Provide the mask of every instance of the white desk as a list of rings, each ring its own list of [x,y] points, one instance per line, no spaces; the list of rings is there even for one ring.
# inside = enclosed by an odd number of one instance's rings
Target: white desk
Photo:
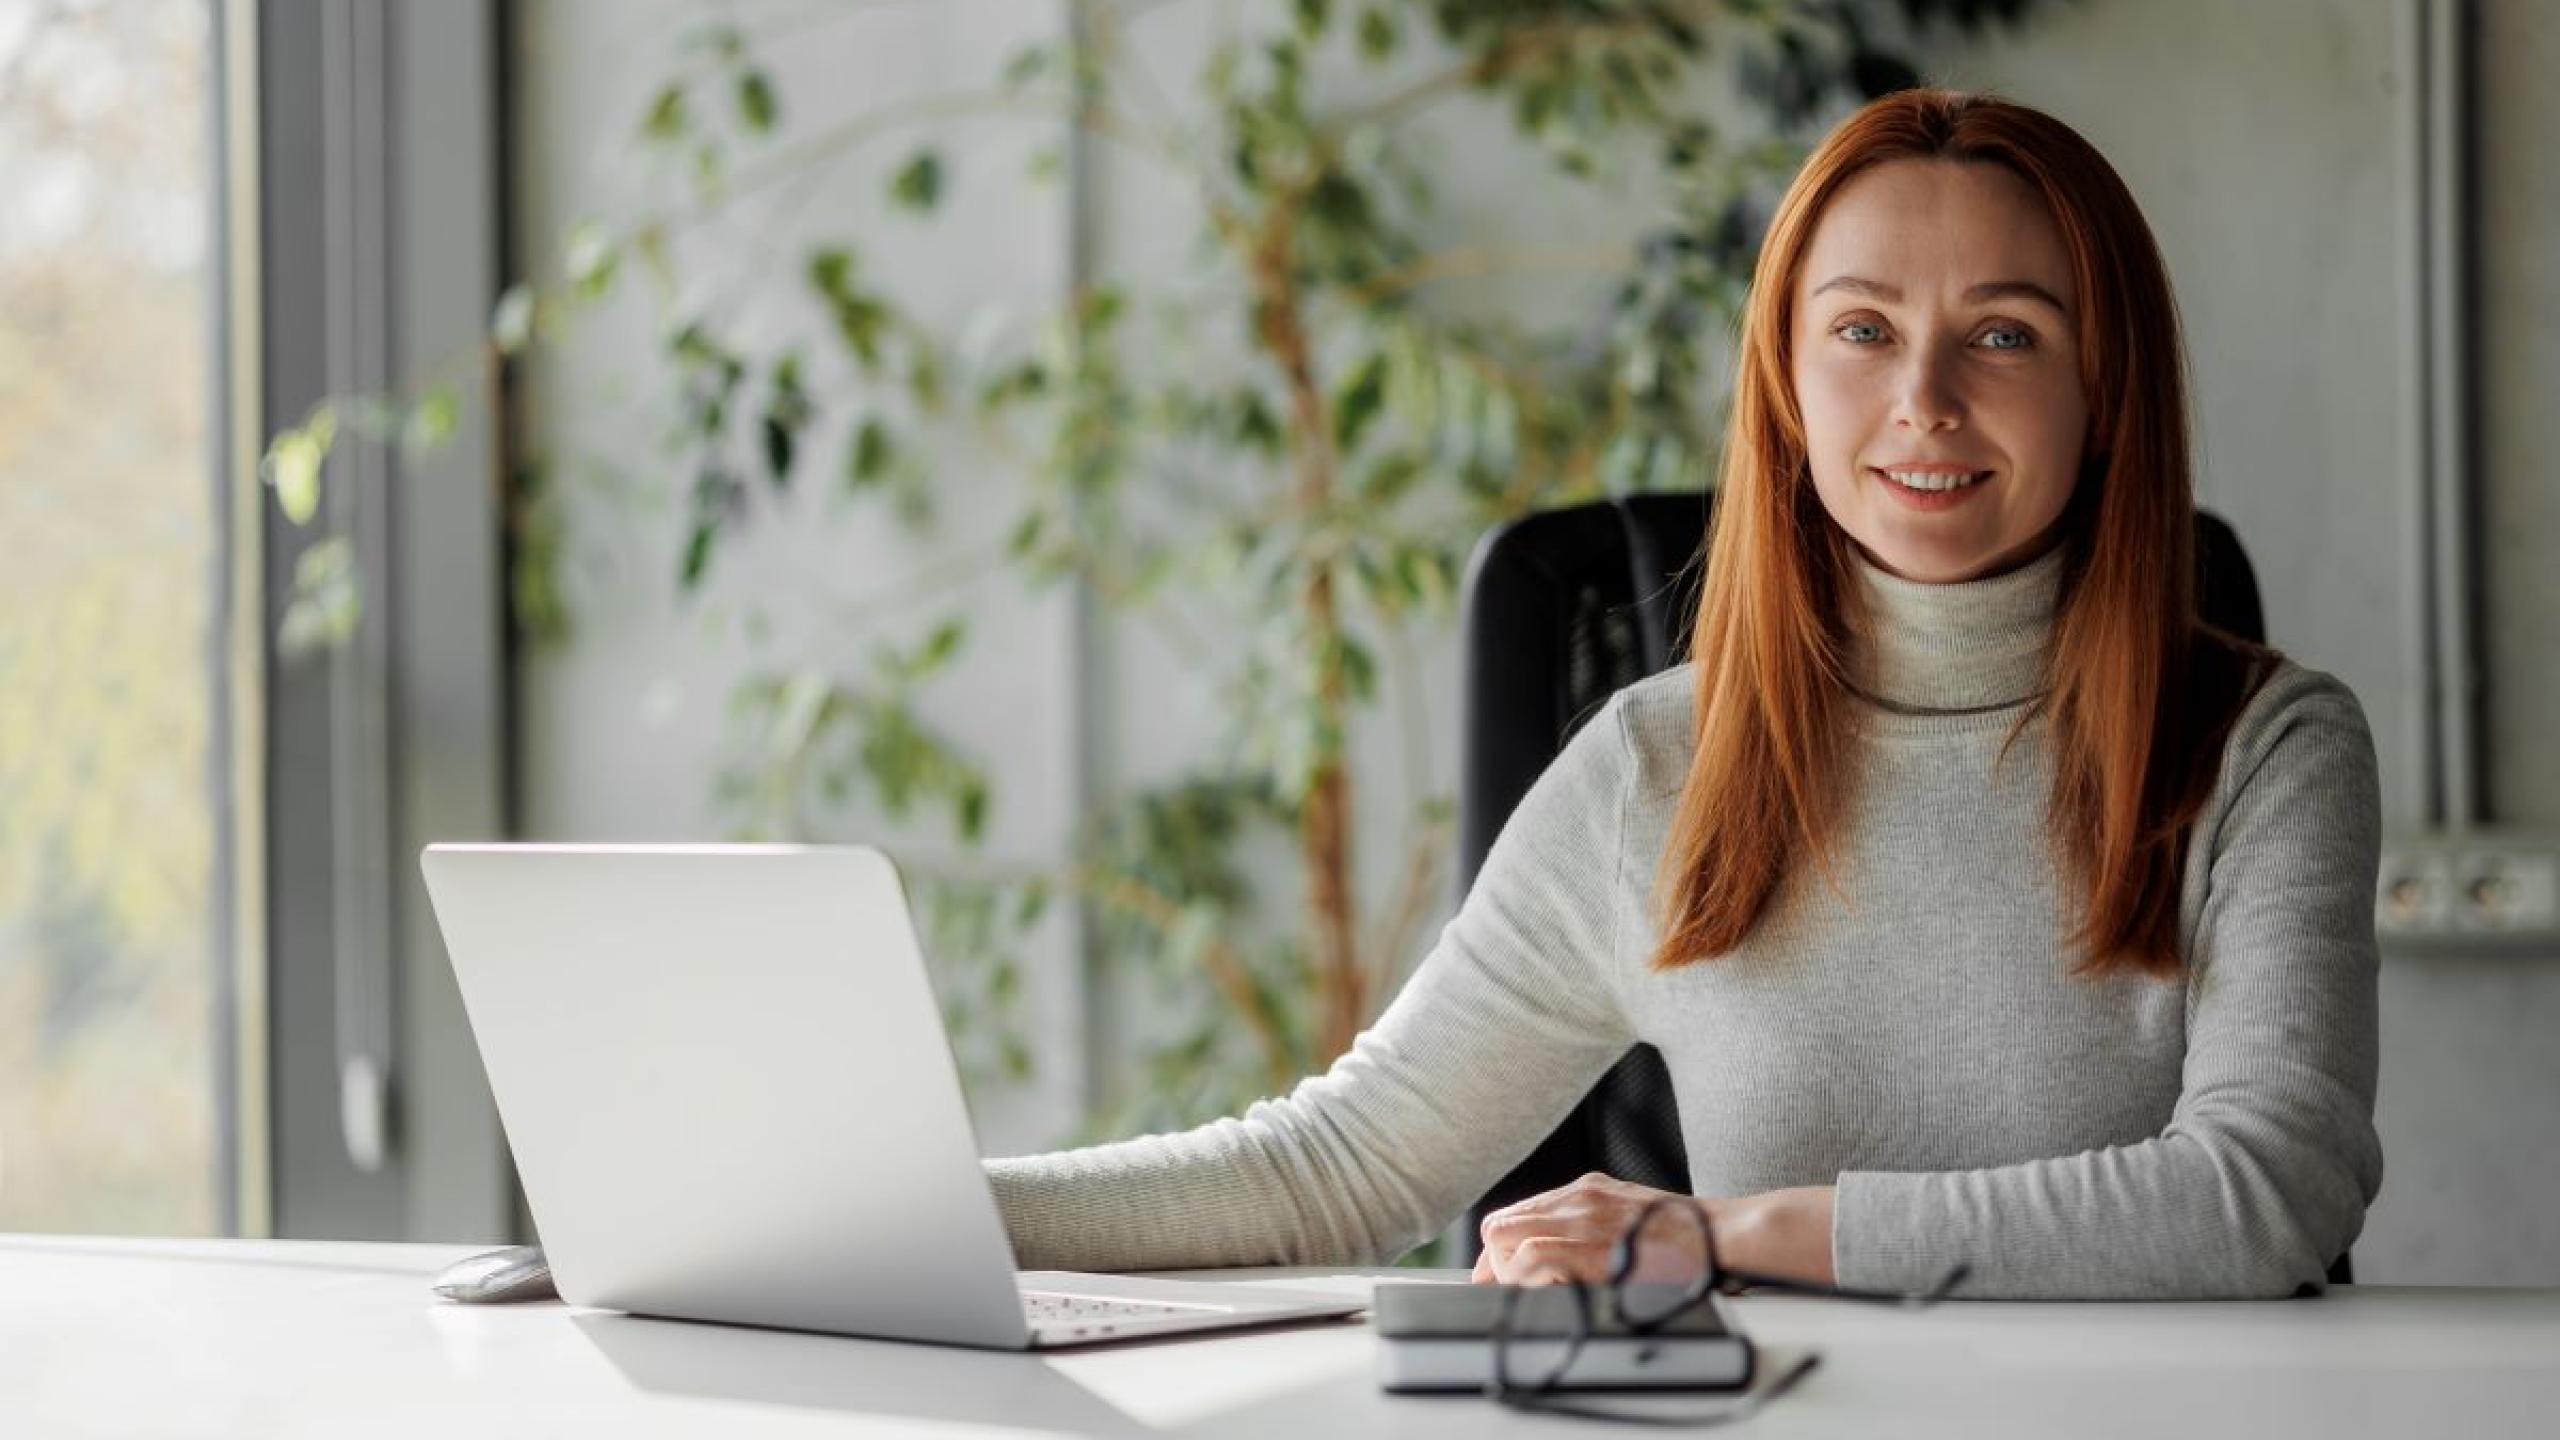
[[[577,1436],[1044,1433],[1320,1437],[1612,1434],[1587,1423],[1512,1415],[1468,1397],[1389,1397],[1374,1389],[1370,1332],[1354,1322],[1032,1357],[651,1320],[549,1305],[468,1308],[434,1300],[423,1281],[470,1247],[0,1236],[0,1436]],[[2560,1435],[2560,1290],[2472,1291],[2360,1287],[2301,1302],[2165,1306],[1953,1304],[1915,1315],[1775,1296],[1738,1301],[1745,1325],[1764,1346],[1818,1346],[1824,1367],[1745,1427],[1752,1434],[2171,1437]]]

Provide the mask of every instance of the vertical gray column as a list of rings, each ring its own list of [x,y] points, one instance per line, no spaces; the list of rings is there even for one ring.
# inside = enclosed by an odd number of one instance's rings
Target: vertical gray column
[[[259,8],[263,427],[297,424],[313,403],[454,378],[463,389],[463,424],[441,450],[411,458],[359,438],[343,439],[328,473],[326,523],[299,529],[268,508],[265,625],[274,634],[302,552],[329,534],[345,535],[356,553],[366,608],[356,636],[330,653],[269,665],[266,749],[273,1228],[281,1236],[502,1239],[512,1228],[511,1187],[493,1111],[416,875],[414,852],[426,839],[501,835],[505,747],[499,464],[487,407],[498,398],[476,343],[498,288],[499,187],[495,22],[491,0],[272,0]]]
[[[513,1180],[502,1136],[415,858],[430,841],[505,839],[508,763],[502,385],[484,330],[502,284],[503,111],[497,6],[489,0],[405,0],[391,8],[388,111],[399,152],[391,190],[392,352],[402,373],[453,375],[461,401],[455,433],[440,450],[404,459],[391,502],[396,554],[385,593],[392,625],[390,692],[401,729],[388,780],[392,803],[389,936],[398,962],[396,1051],[402,1056],[406,1236],[419,1239],[501,1239],[514,1232]]]

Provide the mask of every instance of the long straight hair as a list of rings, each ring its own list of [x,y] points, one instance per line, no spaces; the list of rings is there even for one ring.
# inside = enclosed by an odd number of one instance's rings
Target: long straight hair
[[[2011,744],[2039,715],[2049,720],[2053,770],[2047,829],[2056,861],[2085,903],[2070,935],[2079,975],[2180,973],[2178,896],[2189,836],[2217,776],[2223,740],[2275,653],[2203,624],[2197,615],[2193,503],[2181,338],[2165,265],[2129,190],[2092,145],[2052,116],[1992,96],[1914,89],[1875,100],[1842,122],[1807,161],[1778,207],[1754,270],[1694,637],[1696,747],[1656,878],[1661,941],[1650,963],[1661,970],[1728,953],[1755,927],[1793,865],[1809,859],[1837,892],[1832,832],[1855,782],[1849,656],[1860,617],[1849,541],[1821,507],[1811,479],[1802,419],[1790,380],[1793,295],[1803,257],[1826,205],[1852,177],[1894,159],[1926,159],[2002,165],[2039,193],[2062,234],[2079,302],[2078,368],[2090,418],[2082,468],[2065,513],[2060,589],[2043,690],[2008,733]]]

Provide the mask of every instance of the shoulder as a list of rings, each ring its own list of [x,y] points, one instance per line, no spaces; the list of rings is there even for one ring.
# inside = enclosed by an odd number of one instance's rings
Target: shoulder
[[[2350,687],[2333,675],[2267,651],[2270,661],[2231,725],[2193,858],[2201,868],[2237,851],[2257,855],[2272,848],[2290,855],[2334,855],[2364,867],[2379,843],[2381,798],[2375,747],[2363,707]]]
[[[1638,806],[1681,789],[1694,748],[1691,667],[1685,664],[1617,689],[1585,715],[1541,777],[1542,787],[1583,797],[1605,794],[1614,804]]]
[[[2363,706],[2352,690],[2333,674],[2303,665],[2277,652],[2268,652],[2261,677],[2240,708],[2224,746],[2218,795],[2226,801],[2271,765],[2286,769],[2315,757],[2360,759],[2372,769],[2373,741]]]
[[[1683,784],[1695,749],[1694,666],[1686,662],[1622,688],[1611,700],[1607,716],[1619,731],[1632,788],[1640,795],[1677,792]]]

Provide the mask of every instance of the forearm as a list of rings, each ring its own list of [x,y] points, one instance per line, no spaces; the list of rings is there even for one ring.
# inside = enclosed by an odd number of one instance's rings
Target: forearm
[[[1958,1262],[1971,1270],[1963,1294],[1983,1299],[2175,1299],[2280,1298],[2316,1282],[2356,1235],[2380,1179],[2381,1157],[2369,1124],[2343,1115],[2338,1123],[2298,1138],[2266,1126],[2177,1129],[2159,1139],[1994,1169],[1933,1173],[1843,1173],[1838,1182],[1836,1251],[1842,1285],[1904,1291],[1928,1286]]]
[[[1107,1271],[1248,1265],[1375,1262],[1392,1243],[1379,1233],[1396,1229],[1395,1205],[1326,1204],[1328,1197],[1308,1195],[1303,1165],[1293,1163],[1260,1117],[1250,1121],[1226,1120],[1185,1132],[1038,1156],[986,1161],[988,1176],[1022,1268]]]

